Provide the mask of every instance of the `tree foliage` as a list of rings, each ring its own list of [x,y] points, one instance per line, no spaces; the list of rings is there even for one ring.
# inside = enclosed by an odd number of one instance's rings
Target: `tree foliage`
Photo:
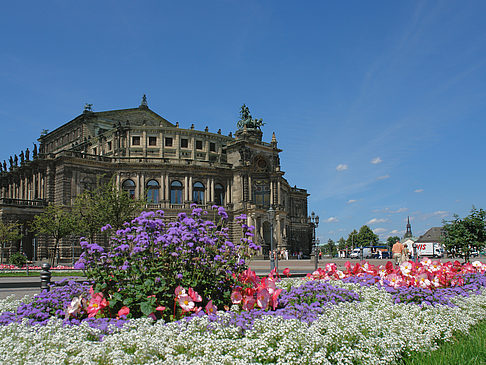
[[[35,216],[32,225],[33,230],[39,235],[46,235],[54,239],[54,247],[48,247],[48,256],[53,266],[56,258],[59,247],[59,243],[61,239],[74,233],[76,225],[75,218],[68,210],[61,206],[55,205],[48,205],[41,214]]]
[[[137,200],[132,199],[128,193],[118,188],[113,180],[107,183],[99,185],[95,190],[86,190],[76,198],[73,207],[73,213],[77,221],[77,232],[88,237],[90,242],[93,242],[95,234],[100,233],[101,228],[108,224],[115,230],[122,228],[124,222],[131,221],[137,214],[141,212],[145,204],[145,201]]]
[[[387,240],[387,247],[389,248],[390,252],[394,244],[398,241],[400,241],[400,237],[396,236],[389,236]]]
[[[378,235],[374,234],[372,230],[366,225],[363,225],[360,229],[357,236],[357,246],[366,246],[375,245],[378,243],[379,239]]]
[[[357,241],[358,233],[355,228],[349,235],[346,241],[347,246],[351,248],[357,247],[358,246]]]
[[[17,223],[6,223],[0,220],[0,249],[2,250],[1,255],[1,263],[3,263],[4,253],[4,248],[6,248],[6,243],[20,239],[22,235],[20,231],[20,225]]]
[[[338,249],[341,250],[345,250],[347,245],[346,242],[346,241],[342,236],[338,241]]]
[[[337,250],[335,242],[331,239],[330,238],[325,246],[326,253],[332,257],[333,257],[337,254]]]
[[[458,254],[460,253],[464,254],[465,260],[468,261],[472,251],[478,251],[486,245],[486,212],[482,209],[477,210],[474,205],[469,215],[464,218],[459,218],[459,216],[455,214],[453,220],[443,222],[444,240],[444,244],[447,251]]]

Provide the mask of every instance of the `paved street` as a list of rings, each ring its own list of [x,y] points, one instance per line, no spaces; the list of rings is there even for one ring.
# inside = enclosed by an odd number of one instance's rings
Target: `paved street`
[[[29,277],[0,277],[0,299],[3,299],[12,294],[19,298],[25,295],[34,295],[40,292],[40,278],[35,276]],[[305,276],[305,274],[313,272],[315,264],[312,260],[281,260],[277,263],[280,274],[285,268],[289,268],[291,275],[301,276]],[[256,272],[260,276],[268,274],[270,270],[270,260],[255,260],[250,262],[250,268]],[[336,263],[338,269],[343,269],[347,260],[354,264],[361,261],[357,259],[342,259],[334,258],[332,259],[321,259],[319,262],[319,267],[323,267],[328,263]],[[367,262],[374,265],[384,265],[388,260],[371,259]],[[486,257],[474,258],[471,261],[479,260],[486,263]],[[59,281],[65,279],[62,277],[53,277],[51,281]],[[455,259],[442,259],[443,262],[452,261]],[[461,263],[465,260],[459,259]],[[84,278],[77,278],[78,281]]]

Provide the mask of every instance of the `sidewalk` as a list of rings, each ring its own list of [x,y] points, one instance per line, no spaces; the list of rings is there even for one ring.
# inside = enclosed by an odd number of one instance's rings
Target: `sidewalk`
[[[26,295],[34,295],[40,293],[40,275],[36,276],[22,277],[0,277],[0,300],[5,298],[13,294],[17,298],[21,298]],[[85,277],[77,277],[69,276],[63,277],[57,276],[53,276],[50,283],[65,280],[63,279],[85,280]]]

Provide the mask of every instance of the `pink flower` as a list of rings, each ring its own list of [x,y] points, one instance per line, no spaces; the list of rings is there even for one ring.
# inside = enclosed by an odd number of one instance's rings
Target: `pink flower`
[[[195,291],[191,288],[189,288],[188,293],[191,298],[194,302],[201,302],[202,300],[201,296]]]
[[[257,303],[260,308],[265,309],[267,308],[270,298],[270,295],[267,289],[263,288],[264,289],[260,289],[257,294]]]
[[[181,295],[180,295],[178,299],[179,304],[183,310],[184,311],[191,311],[194,307],[195,305],[192,299],[189,295],[185,294]]]
[[[167,308],[164,306],[158,306],[157,308],[156,306],[156,311],[163,311]]]
[[[147,316],[155,321],[157,320],[155,313],[154,314],[153,312],[149,314],[149,315]]]
[[[272,306],[273,310],[275,310],[278,304],[278,297],[282,290],[283,289],[278,289],[272,294],[271,298]]]
[[[285,268],[283,271],[283,275],[286,275],[288,278],[290,274],[290,270],[289,268]]]
[[[217,308],[213,303],[211,299],[207,304],[205,308],[207,314],[215,314],[217,310]]]
[[[242,300],[242,296],[241,292],[234,290],[231,295],[231,299],[233,304],[239,304]]]
[[[102,293],[93,293],[91,300],[87,308],[88,316],[89,318],[96,316],[100,310],[104,308],[109,305],[109,302],[104,298]]]
[[[243,299],[243,307],[242,305],[243,310],[249,311],[253,309],[256,302],[256,301],[253,297],[245,296]]]
[[[123,306],[118,312],[118,317],[127,316],[130,312],[129,308],[127,306]]]
[[[178,285],[180,286],[176,287],[175,292],[176,299],[178,299],[181,295],[185,295],[186,293],[185,289],[182,286]]]

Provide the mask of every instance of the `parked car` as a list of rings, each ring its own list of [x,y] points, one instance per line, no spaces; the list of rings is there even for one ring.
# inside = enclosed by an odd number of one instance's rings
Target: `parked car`
[[[377,259],[390,259],[391,257],[390,253],[387,251],[382,251],[380,257],[380,252],[377,252],[372,254],[372,258]]]

